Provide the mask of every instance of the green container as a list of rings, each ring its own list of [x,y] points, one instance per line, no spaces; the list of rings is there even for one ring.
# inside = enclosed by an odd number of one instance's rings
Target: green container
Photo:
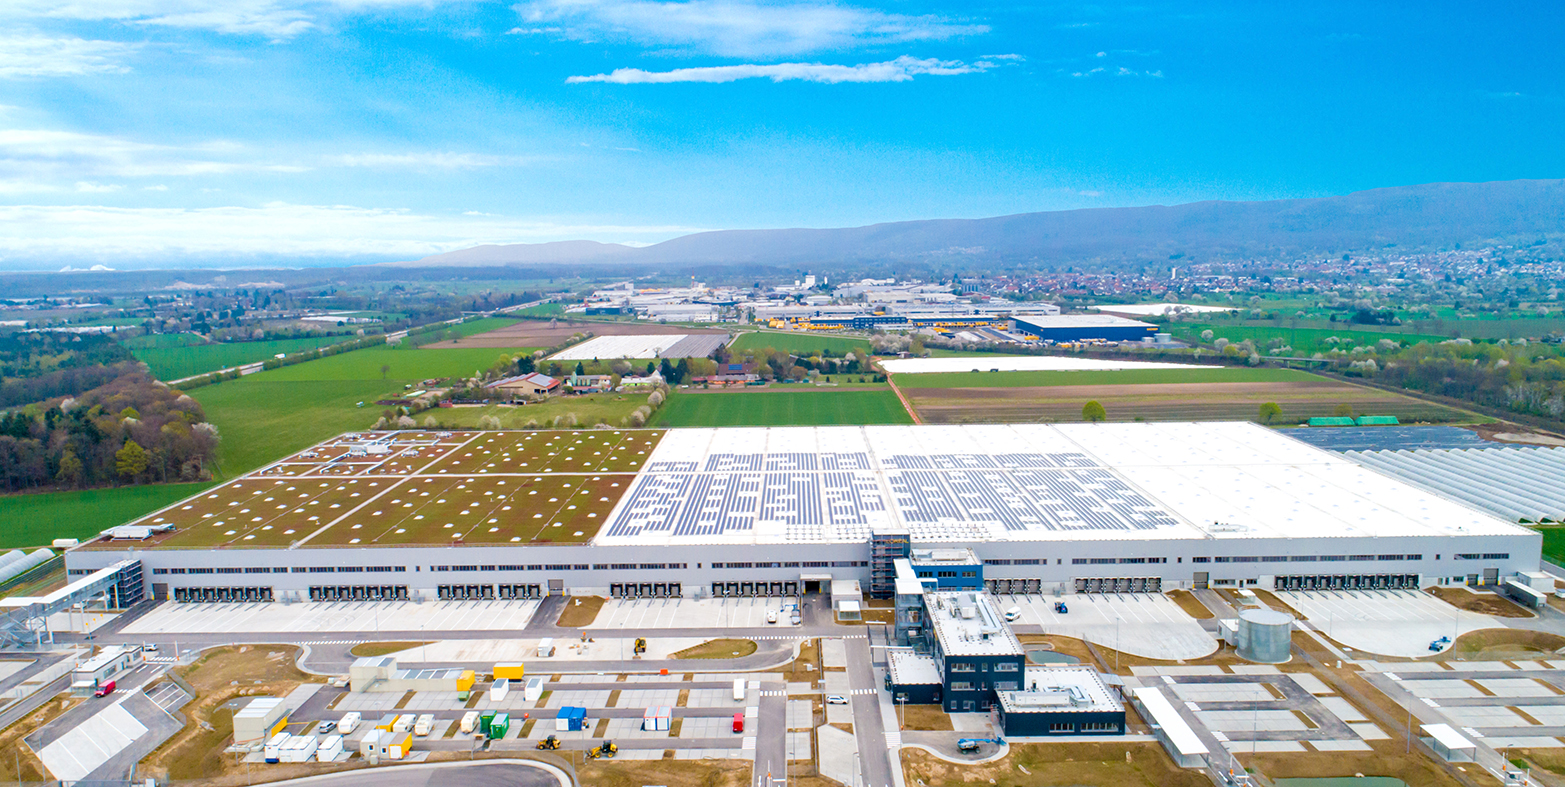
[[[493,721],[496,715],[495,711],[490,710],[480,713],[480,721],[479,732],[487,736],[489,735]]]
[[[488,728],[488,736],[491,740],[503,738],[507,733],[509,728],[510,718],[508,713],[500,713],[493,718]]]

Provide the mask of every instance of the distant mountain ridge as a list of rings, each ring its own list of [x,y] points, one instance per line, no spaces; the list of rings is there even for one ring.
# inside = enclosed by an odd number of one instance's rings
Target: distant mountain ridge
[[[640,248],[589,241],[483,246],[393,265],[424,267],[463,267],[610,262],[623,264],[792,265],[910,261],[1013,264],[1126,263],[1165,260],[1174,255],[1195,258],[1332,254],[1395,246],[1410,249],[1535,238],[1565,232],[1565,179],[1463,183],[1441,183],[1378,189],[1322,198],[1248,202],[1209,201],[1170,206],[1100,208],[1021,214],[981,219],[934,219],[832,229],[727,230],[696,233]]]

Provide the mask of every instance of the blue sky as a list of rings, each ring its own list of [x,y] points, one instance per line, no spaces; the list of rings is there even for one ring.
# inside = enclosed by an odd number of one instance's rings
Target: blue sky
[[[1435,4],[1104,3],[760,2],[753,0],[527,0],[511,3],[380,0],[8,0],[0,6],[0,267],[57,267],[60,261],[130,265],[405,259],[481,243],[590,239],[645,244],[699,229],[853,225],[918,218],[971,217],[1072,208],[1319,196],[1410,183],[1565,177],[1562,11],[1558,3]]]

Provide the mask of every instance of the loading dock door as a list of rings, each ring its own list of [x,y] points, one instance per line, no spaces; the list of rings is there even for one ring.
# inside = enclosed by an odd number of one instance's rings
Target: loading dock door
[[[548,582],[549,595],[552,596],[559,595],[563,595],[563,579],[550,579]]]
[[[1198,589],[1205,589],[1209,588],[1209,572],[1194,572],[1192,583],[1193,588]]]

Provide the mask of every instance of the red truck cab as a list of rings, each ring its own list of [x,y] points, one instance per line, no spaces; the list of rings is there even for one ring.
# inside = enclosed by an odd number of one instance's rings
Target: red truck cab
[[[732,727],[732,731],[735,733],[743,733],[745,728],[744,715],[741,713],[736,713],[733,718]]]
[[[116,688],[116,682],[113,680],[109,680],[98,686],[94,692],[94,697],[103,697],[114,692]]]

